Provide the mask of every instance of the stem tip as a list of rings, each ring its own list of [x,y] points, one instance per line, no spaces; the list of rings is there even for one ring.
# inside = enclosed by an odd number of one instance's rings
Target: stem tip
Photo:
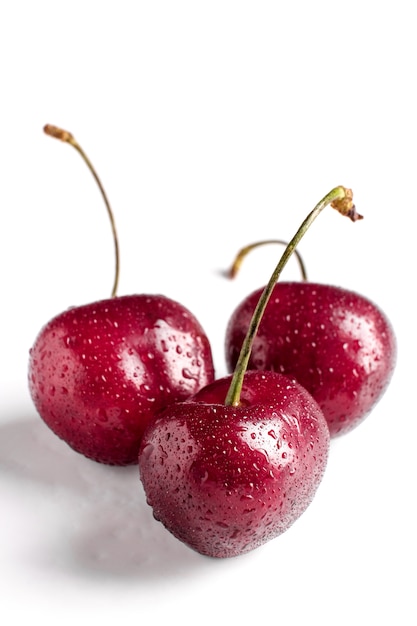
[[[45,133],[50,136],[60,140],[64,142],[71,143],[73,142],[73,135],[69,132],[58,127],[50,124],[46,124],[43,129]]]
[[[353,202],[353,194],[352,190],[347,188],[343,188],[345,193],[343,197],[335,199],[331,204],[331,207],[335,209],[344,216],[348,217],[354,222],[363,219],[363,216],[357,213],[356,208]]]

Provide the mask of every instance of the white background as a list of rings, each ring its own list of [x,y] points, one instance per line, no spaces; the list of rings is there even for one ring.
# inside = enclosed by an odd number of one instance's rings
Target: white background
[[[416,624],[416,495],[415,317],[414,312],[417,112],[415,10],[413,1],[243,1],[6,1],[0,7],[0,262],[2,287],[0,337],[0,619],[3,624],[102,624],[252,624],[331,625]],[[43,323],[69,306],[109,297],[113,278],[113,244],[104,206],[91,175],[73,149],[42,134],[45,122],[71,130],[96,166],[114,209],[121,247],[120,293],[163,293],[183,303],[200,319],[212,343],[218,376],[225,374],[223,339],[228,317],[241,298],[268,280],[281,251],[274,246],[252,253],[233,282],[222,277],[240,246],[264,237],[290,238],[316,202],[336,185],[351,187],[363,221],[354,224],[326,208],[299,246],[311,280],[340,285],[372,298],[390,317],[398,339],[398,364],[388,391],[366,421],[351,434],[333,441],[327,471],[313,504],[286,534],[246,556],[225,560],[208,559],[186,548],[154,521],[145,500],[136,467],[120,469],[98,465],[73,452],[47,429],[32,406],[26,383],[28,351]],[[292,259],[284,277],[298,279],[298,268]]]

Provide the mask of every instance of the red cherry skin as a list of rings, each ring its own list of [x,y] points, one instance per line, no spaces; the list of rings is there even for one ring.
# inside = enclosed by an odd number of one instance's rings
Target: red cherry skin
[[[136,464],[141,436],[147,423],[154,412],[171,403],[185,399],[215,378],[211,349],[207,337],[199,323],[189,311],[177,302],[160,295],[131,295],[104,300],[67,310],[54,318],[41,330],[30,352],[29,367],[29,389],[38,412],[49,427],[75,450],[96,461],[113,465]]]
[[[154,516],[177,538],[201,554],[220,558],[237,556],[256,548],[286,531],[305,510],[312,500],[326,467],[330,438],[326,421],[316,402],[299,384],[277,372],[246,372],[241,395],[241,404],[237,407],[223,405],[232,377],[225,377],[214,382],[184,402],[171,405],[151,419],[142,439],[139,455],[139,470],[148,503],[153,509]]]
[[[394,370],[396,358],[396,342],[392,327],[385,315],[373,302],[358,294],[338,287],[311,283],[281,282],[276,285],[269,300],[254,341],[248,369],[277,371],[294,378],[311,393],[320,406],[327,420],[332,437],[346,433],[355,427],[367,416],[386,390]],[[251,317],[262,291],[257,290],[245,299],[233,312],[226,331],[225,350],[228,370],[233,371]]]

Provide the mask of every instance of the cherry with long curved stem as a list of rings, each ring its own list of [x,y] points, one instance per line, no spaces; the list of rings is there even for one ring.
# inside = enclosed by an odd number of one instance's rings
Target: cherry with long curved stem
[[[276,283],[281,273],[296,247],[313,222],[326,206],[330,205],[344,216],[348,217],[354,222],[363,218],[357,212],[354,204],[352,191],[342,186],[334,188],[322,198],[301,224],[294,237],[290,240],[261,295],[248,328],[239,356],[225,401],[225,405],[239,406],[242,387],[250,356],[253,342],[264,312]]]
[[[47,125],[43,128],[46,134],[73,146],[80,154],[92,173],[101,191],[112,225],[116,254],[116,269],[111,297],[69,308],[50,319],[39,332],[30,350],[28,370],[28,384],[31,397],[40,416],[53,432],[77,452],[97,462],[118,466],[136,464],[141,438],[148,423],[158,411],[172,403],[183,401],[214,380],[214,366],[211,348],[207,335],[195,316],[179,302],[159,294],[134,294],[116,296],[119,272],[119,257],[116,231],[112,212],[105,192],[97,173],[83,150],[71,133],[55,126]]]
[[[142,439],[138,457],[139,470],[147,501],[153,510],[153,514],[173,535],[201,554],[214,557],[232,557],[248,552],[281,535],[295,522],[311,503],[326,468],[330,442],[330,433],[324,414],[311,394],[297,380],[274,370],[247,370],[249,353],[268,299],[283,268],[303,235],[323,208],[329,204],[353,220],[360,219],[353,206],[351,191],[338,186],[325,196],[306,219],[286,248],[264,293],[247,317],[252,320],[233,375],[222,377],[203,387],[184,402],[176,402],[159,412],[148,424]]]
[[[120,269],[120,260],[118,238],[113,213],[106,193],[99,177],[89,158],[71,133],[54,125],[46,124],[43,130],[47,135],[60,140],[73,146],[80,155],[88,167],[94,178],[98,186],[104,201],[110,221],[114,243],[115,253],[115,273],[113,285],[111,293],[111,297],[115,297],[117,293]]]

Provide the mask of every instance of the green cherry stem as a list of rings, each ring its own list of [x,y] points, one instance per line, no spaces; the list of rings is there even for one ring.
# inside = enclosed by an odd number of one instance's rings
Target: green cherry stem
[[[231,278],[235,277],[239,270],[244,258],[254,249],[267,244],[278,244],[286,246],[289,244],[286,241],[278,239],[268,239],[254,242],[240,249],[235,258],[231,266],[227,275]],[[295,248],[294,253],[297,259],[303,281],[307,281],[307,273],[306,268],[300,253]]]
[[[117,293],[120,272],[119,247],[114,217],[104,188],[91,162],[84,151],[75,139],[71,133],[53,125],[47,124],[43,129],[46,134],[60,140],[73,146],[81,156],[92,174],[98,186],[104,201],[110,221],[113,236],[115,252],[115,274],[111,297],[115,297]]]
[[[331,190],[314,208],[305,219],[285,249],[278,263],[260,297],[254,312],[245,338],[239,356],[225,401],[226,405],[236,406],[240,405],[240,397],[245,374],[247,369],[253,342],[264,312],[275,285],[284,267],[298,244],[313,222],[325,207],[330,205],[343,215],[348,217],[353,221],[361,220],[362,216],[357,213],[352,200],[352,191],[342,186],[338,186]]]

